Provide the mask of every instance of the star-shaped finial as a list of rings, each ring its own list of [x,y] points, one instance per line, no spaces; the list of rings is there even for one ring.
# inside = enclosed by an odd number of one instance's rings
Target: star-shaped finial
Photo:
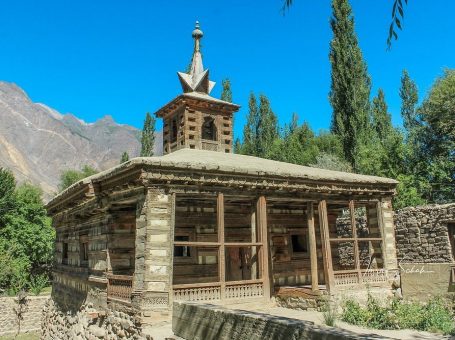
[[[200,22],[196,21],[195,29],[192,31],[192,36],[195,40],[194,50],[191,67],[190,73],[178,72],[179,79],[181,83],[184,93],[191,92],[199,92],[209,94],[216,83],[209,80],[209,70],[204,70],[202,60],[202,56],[200,50],[200,40],[203,36],[203,33],[200,29],[199,23]]]

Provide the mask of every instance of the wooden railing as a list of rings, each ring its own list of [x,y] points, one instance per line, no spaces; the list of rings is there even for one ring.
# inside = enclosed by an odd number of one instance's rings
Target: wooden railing
[[[260,297],[264,296],[263,280],[249,280],[247,281],[239,281],[225,282],[224,292],[222,292],[222,284],[218,282],[214,283],[175,285],[173,286],[174,298],[175,301],[216,301],[221,300],[224,294],[224,299],[229,300]]]
[[[132,276],[122,275],[118,275],[108,274],[107,277],[108,282],[107,289],[107,297],[111,299],[122,300],[120,301],[131,302],[131,295],[133,287],[133,280]]]
[[[215,151],[219,150],[218,149],[218,142],[216,141],[207,140],[203,139],[201,142],[201,144],[202,150]]]
[[[249,298],[260,297],[264,296],[263,288],[263,284],[262,279],[261,281],[255,282],[246,283],[238,282],[234,283],[226,282],[225,295],[226,299],[238,299]]]
[[[370,270],[365,270],[359,271],[355,270],[334,272],[334,281],[336,286],[352,285],[365,284],[370,284],[383,283],[388,281],[388,274],[386,270],[378,269],[374,269]]]
[[[174,285],[173,289],[174,295],[174,300],[179,301],[215,301],[221,299],[221,283],[208,283],[210,284],[186,285]]]

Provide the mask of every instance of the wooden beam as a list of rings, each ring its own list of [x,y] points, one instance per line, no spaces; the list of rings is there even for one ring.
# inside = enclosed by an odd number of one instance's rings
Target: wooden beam
[[[351,219],[352,236],[354,239],[354,264],[358,274],[358,281],[360,284],[361,280],[361,273],[360,266],[359,251],[357,239],[357,233],[356,224],[355,211],[354,202],[352,199],[349,203],[349,207]]]
[[[253,261],[251,265],[251,277],[255,279],[259,278],[258,277],[258,263],[257,248],[252,246],[251,251],[251,258]],[[254,243],[258,242],[257,234],[256,221],[256,212],[254,208],[252,208],[251,217],[251,242]]]
[[[257,209],[256,207],[257,215],[257,225],[260,232],[260,240],[262,244],[260,251],[263,284],[264,297],[269,298],[271,297],[271,272],[270,268],[271,260],[270,262],[269,240],[269,236],[267,222],[267,213],[266,200],[265,196],[260,196],[257,201]]]
[[[225,297],[225,283],[226,279],[225,270],[226,266],[225,265],[225,247],[224,245],[225,241],[224,218],[224,197],[223,193],[218,193],[217,200],[217,217],[218,239],[218,243],[220,244],[218,254],[219,252],[219,278],[221,289],[220,288],[221,299],[223,300]]]
[[[333,271],[331,249],[330,240],[329,227],[327,213],[327,204],[325,200],[320,201],[318,206],[319,216],[320,229],[321,233],[321,242],[322,246],[323,262],[325,281],[327,292],[334,288],[334,276]]]
[[[318,278],[317,257],[317,251],[316,238],[314,222],[314,210],[312,202],[307,202],[307,215],[308,229],[310,254],[311,272],[311,283],[313,292],[319,290]]]

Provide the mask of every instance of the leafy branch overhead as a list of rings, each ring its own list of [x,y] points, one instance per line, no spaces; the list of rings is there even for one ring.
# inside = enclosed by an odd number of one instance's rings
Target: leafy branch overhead
[[[396,27],[400,30],[402,30],[402,26],[401,23],[404,18],[403,1],[401,0],[395,0],[393,5],[392,12],[392,20],[389,28],[389,32],[387,42],[388,49],[390,49],[392,44],[392,39],[397,40],[398,38]],[[409,0],[404,0],[404,1],[407,6],[408,1]]]
[[[395,0],[392,9],[392,20],[389,29],[387,41],[387,46],[390,51],[392,44],[392,40],[398,40],[397,28],[402,31],[402,22],[404,18],[403,0]],[[293,4],[295,0],[283,0],[283,5],[281,10],[284,15],[290,8]],[[406,6],[409,0],[404,0]]]

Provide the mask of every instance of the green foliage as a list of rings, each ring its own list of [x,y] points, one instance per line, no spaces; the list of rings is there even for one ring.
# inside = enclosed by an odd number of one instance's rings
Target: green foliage
[[[372,328],[381,329],[413,329],[438,333],[451,334],[454,332],[454,325],[453,316],[449,304],[441,298],[437,297],[430,300],[426,303],[411,302],[402,300],[395,299],[383,304],[369,294],[366,306],[362,307],[359,303],[351,299],[344,303],[341,319],[351,324]]]
[[[232,93],[230,80],[227,78],[223,80],[222,81],[222,87],[221,100],[231,103],[232,103]]]
[[[417,87],[415,83],[410,77],[407,71],[403,69],[401,80],[401,86],[399,92],[400,97],[402,102],[401,105],[401,115],[403,119],[403,123],[405,130],[409,132],[420,125],[418,118],[416,115],[416,107],[418,100],[418,94]]]
[[[387,42],[388,49],[390,49],[392,45],[392,39],[393,39],[397,40],[398,38],[396,27],[401,31],[402,27],[401,23],[404,18],[403,0],[395,0],[392,9],[392,19],[391,23],[389,27],[389,31],[388,35]],[[408,0],[404,0],[404,1],[407,5]]]
[[[155,127],[156,119],[147,112],[142,132],[141,141],[141,154],[140,152],[141,157],[149,157],[153,156],[153,149],[155,141]]]
[[[122,153],[121,159],[120,163],[123,163],[129,161],[129,155],[126,151]]]
[[[0,175],[0,202],[5,202],[7,198],[11,208],[1,215],[0,232],[0,291],[14,296],[21,290],[27,288],[31,276],[39,275],[49,277],[53,256],[55,232],[47,215],[41,198],[42,194],[41,189],[29,184],[23,184],[18,187],[7,172],[1,170]]]
[[[399,182],[397,189],[397,194],[394,198],[394,202],[393,205],[395,209],[400,209],[409,206],[414,206],[423,205],[427,203],[427,201],[421,197],[418,189],[419,183],[414,175],[399,174],[397,178]]]
[[[365,137],[368,128],[369,106],[369,99],[371,86],[366,64],[363,58],[354,29],[354,20],[348,0],[332,0],[333,15],[330,21],[333,34],[333,38],[330,44],[330,52],[329,57],[331,64],[331,88],[329,96],[333,111],[331,129],[333,133],[340,137],[342,144],[345,159],[357,170],[357,152]]]
[[[2,220],[5,213],[12,209],[13,205],[13,201],[12,199],[16,184],[13,173],[9,170],[0,167],[0,227],[2,224]]]
[[[270,102],[266,96],[261,94],[259,98],[259,106],[255,95],[251,92],[249,100],[249,113],[247,118],[247,122],[244,128],[244,142],[240,150],[242,154],[252,155],[257,157],[270,158],[268,157],[275,142],[279,136],[278,129],[278,123],[277,118],[270,106]]]
[[[330,170],[348,172],[352,172],[352,168],[350,164],[342,159],[341,159],[335,155],[324,153],[320,153],[316,158],[316,163],[312,164],[308,164],[311,166],[317,168]]]
[[[29,282],[28,285],[29,289],[34,295],[38,296],[44,289],[46,287],[49,285],[49,276],[44,274],[39,274],[31,277]]]
[[[336,322],[338,317],[337,308],[336,304],[334,304],[329,301],[327,301],[324,306],[322,313],[324,321],[324,323],[328,326],[332,327],[336,326]]]
[[[80,171],[76,170],[67,170],[63,171],[60,177],[60,181],[59,188],[61,192],[75,183],[83,179],[92,175],[96,174],[98,171],[88,165],[84,165]]]
[[[25,257],[17,257],[14,255],[15,249],[17,245],[11,244],[2,238],[0,240],[0,293],[5,293],[10,296],[15,296],[18,292],[26,287],[28,279],[28,275],[31,265],[29,260]]]

